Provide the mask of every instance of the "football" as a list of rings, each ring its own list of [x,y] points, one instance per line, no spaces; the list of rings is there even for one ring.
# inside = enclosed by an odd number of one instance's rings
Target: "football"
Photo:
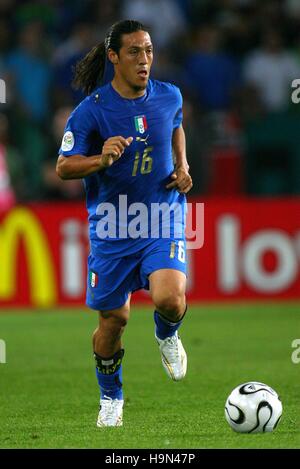
[[[228,397],[225,404],[225,417],[231,428],[235,431],[241,433],[257,433],[270,432],[274,430],[278,424],[282,414],[282,404],[279,396],[276,391],[266,384],[258,382],[248,382],[235,387]]]

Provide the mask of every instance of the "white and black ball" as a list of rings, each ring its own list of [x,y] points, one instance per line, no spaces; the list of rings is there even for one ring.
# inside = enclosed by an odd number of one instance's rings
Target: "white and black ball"
[[[266,384],[258,382],[247,382],[238,386],[231,392],[226,401],[225,406],[225,416],[227,421],[233,430],[240,433],[260,433],[273,431],[279,423],[282,413],[282,404],[279,396],[276,391]]]

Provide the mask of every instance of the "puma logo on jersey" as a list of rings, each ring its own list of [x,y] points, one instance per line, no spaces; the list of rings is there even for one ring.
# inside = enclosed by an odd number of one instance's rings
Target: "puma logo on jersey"
[[[148,145],[147,140],[149,136],[148,134],[146,137],[147,138],[138,137],[140,136],[136,137],[136,141],[143,142],[146,144],[144,145]]]

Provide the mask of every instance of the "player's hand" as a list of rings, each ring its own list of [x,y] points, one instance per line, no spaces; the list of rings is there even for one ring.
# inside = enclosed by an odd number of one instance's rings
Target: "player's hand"
[[[133,137],[129,137],[125,139],[124,137],[120,136],[116,136],[107,139],[104,143],[102,150],[101,157],[101,166],[104,168],[108,168],[117,160],[121,157],[125,150],[133,141]]]
[[[178,190],[178,192],[187,194],[193,186],[192,179],[187,169],[183,167],[179,167],[173,172],[171,176],[172,182],[167,185],[166,188],[168,189],[172,189],[174,188]]]

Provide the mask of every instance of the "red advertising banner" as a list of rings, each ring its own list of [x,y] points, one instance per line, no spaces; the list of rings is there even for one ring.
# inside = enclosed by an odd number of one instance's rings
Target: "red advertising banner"
[[[188,301],[244,300],[251,299],[300,299],[300,198],[292,199],[224,199],[190,200],[193,214],[198,214],[196,204],[204,204],[204,216],[197,220],[192,220],[193,227],[197,227],[196,237],[204,242],[202,247],[197,247],[197,242],[191,242],[188,252]],[[85,302],[86,271],[86,260],[89,249],[86,211],[83,203],[59,203],[17,206],[10,211],[0,214],[0,308],[10,306],[43,307],[81,305]],[[137,302],[150,300],[146,291],[134,293],[133,300]]]

